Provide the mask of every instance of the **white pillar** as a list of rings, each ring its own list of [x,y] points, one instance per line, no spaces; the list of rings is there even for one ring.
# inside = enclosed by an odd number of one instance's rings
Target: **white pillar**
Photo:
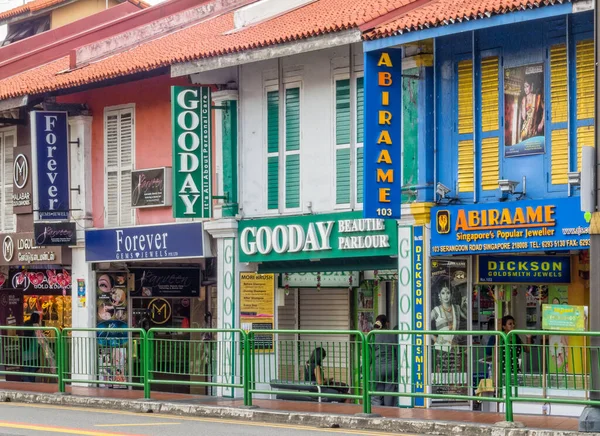
[[[92,213],[92,117],[88,116],[69,117],[70,133],[70,160],[71,164],[70,185],[72,189],[80,189],[71,191],[71,216],[76,223],[77,233],[77,246],[72,248],[72,327],[77,328],[96,328],[96,302],[94,274],[90,264],[85,261],[85,229],[93,226]],[[89,350],[94,350],[96,336],[94,332],[74,332],[72,336],[74,349],[71,359],[73,378],[84,380],[94,378],[96,363],[95,353],[89,353]],[[85,304],[82,304],[78,295],[78,283],[81,279],[85,285]],[[82,345],[86,342],[88,353],[78,352],[84,347],[78,348],[78,344]]]
[[[217,284],[218,302],[217,325],[218,329],[231,329],[239,328],[239,276],[240,270],[245,268],[238,262],[237,236],[238,230],[238,221],[232,218],[225,218],[215,221],[205,222],[205,230],[217,241]],[[238,336],[234,337],[228,333],[217,334],[218,352],[217,368],[216,373],[218,382],[232,382],[236,374],[241,374],[240,345]],[[242,397],[244,392],[240,389],[234,389],[223,387],[217,389],[217,396],[232,398]]]

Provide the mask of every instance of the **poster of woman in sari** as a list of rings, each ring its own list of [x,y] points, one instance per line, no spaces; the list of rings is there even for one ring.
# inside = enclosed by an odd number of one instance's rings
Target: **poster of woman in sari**
[[[505,121],[505,157],[512,157],[539,154],[545,153],[544,95],[544,77],[543,64],[531,65],[505,69],[504,73]]]

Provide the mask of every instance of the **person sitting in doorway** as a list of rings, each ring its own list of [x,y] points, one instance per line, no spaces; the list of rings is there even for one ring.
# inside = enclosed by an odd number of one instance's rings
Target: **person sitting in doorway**
[[[329,393],[334,393],[347,394],[349,389],[345,383],[335,382],[333,378],[325,379],[323,365],[323,361],[326,357],[326,353],[325,349],[321,347],[318,347],[313,350],[309,359],[305,364],[304,369],[304,377],[305,381],[314,383],[320,386],[325,386],[326,388],[330,388]],[[329,392],[327,390],[322,389],[322,392]]]

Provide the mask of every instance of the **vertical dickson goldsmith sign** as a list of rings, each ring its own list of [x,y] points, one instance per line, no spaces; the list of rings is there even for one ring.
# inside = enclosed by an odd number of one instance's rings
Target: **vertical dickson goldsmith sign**
[[[209,87],[181,87],[175,86],[171,88],[173,144],[173,216],[177,218],[210,218],[212,214],[212,143],[211,120],[211,91]]]
[[[67,112],[33,111],[31,115],[31,128],[33,171],[33,183],[34,211],[37,211],[37,220],[68,220],[70,216],[70,205],[68,135]]]

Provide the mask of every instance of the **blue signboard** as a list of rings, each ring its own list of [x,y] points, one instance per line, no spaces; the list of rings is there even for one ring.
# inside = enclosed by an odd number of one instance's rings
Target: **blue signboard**
[[[580,201],[577,196],[568,198],[498,203],[449,206],[432,208],[431,215],[432,219],[431,256],[440,256],[456,254],[470,254],[549,251],[589,249],[589,226],[580,210]]]
[[[363,214],[364,218],[376,218],[399,219],[401,215],[401,178],[402,86],[401,49],[390,49],[385,51],[365,52],[365,111],[364,166],[364,193]]]
[[[86,252],[86,261],[91,262],[124,261],[138,261],[154,259],[165,259],[199,257],[204,257],[203,230],[202,223],[184,223],[182,224],[173,224],[90,230],[85,232]]]
[[[571,265],[569,256],[485,256],[479,256],[478,263],[479,282],[486,283],[536,283],[540,284],[561,283],[571,283]]]
[[[413,312],[413,330],[421,331],[424,330],[425,315],[424,306],[425,274],[424,267],[425,257],[423,239],[423,226],[414,226],[413,231],[414,236],[413,253]],[[425,357],[425,350],[424,335],[418,334],[413,337],[413,356],[414,360],[412,370],[413,374],[412,376],[414,393],[424,393],[426,368]],[[424,397],[416,397],[414,400],[414,407],[424,407]]]
[[[31,116],[32,158],[34,167],[33,176],[33,187],[34,208],[38,213],[39,220],[68,220],[70,216],[69,162],[67,112],[52,112],[32,111]]]

